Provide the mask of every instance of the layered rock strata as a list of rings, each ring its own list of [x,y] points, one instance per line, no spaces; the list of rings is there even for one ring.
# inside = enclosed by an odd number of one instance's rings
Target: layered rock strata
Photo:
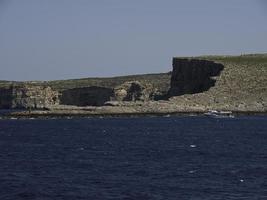
[[[58,105],[59,103],[58,93],[57,91],[53,91],[50,87],[44,86],[39,86],[27,85],[23,84],[25,85],[13,86],[12,86],[8,88],[1,88],[0,91],[0,108],[8,109],[12,108],[13,109],[43,109],[48,107],[52,105]]]

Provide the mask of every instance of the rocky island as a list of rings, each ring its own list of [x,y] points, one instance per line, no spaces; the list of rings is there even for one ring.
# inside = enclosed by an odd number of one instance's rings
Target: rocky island
[[[181,114],[199,114],[212,110],[231,111],[235,113],[260,113],[265,114],[267,111],[267,54],[248,54],[250,55],[228,56],[174,57],[173,60],[173,68],[171,72],[166,73],[138,75],[108,78],[93,78],[51,81],[42,82],[38,81],[32,82],[0,81],[0,109],[6,109],[10,110],[7,116],[24,117],[76,116],[116,116]]]

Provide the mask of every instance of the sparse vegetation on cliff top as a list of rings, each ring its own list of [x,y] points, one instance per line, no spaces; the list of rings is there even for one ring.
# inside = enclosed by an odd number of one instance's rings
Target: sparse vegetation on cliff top
[[[188,94],[172,98],[170,101],[181,106],[193,107],[196,106],[203,106],[207,108],[222,109],[227,109],[231,110],[236,109],[247,110],[249,109],[266,110],[267,105],[267,54],[248,54],[250,55],[230,56],[209,56],[191,57],[195,59],[205,59],[220,63],[224,65],[224,70],[222,71],[220,76],[216,77],[216,82],[215,86],[204,92],[190,95]],[[138,81],[152,84],[161,91],[167,91],[170,86],[171,73],[161,73],[157,74],[136,75],[107,78],[90,78],[78,79],[62,80],[43,82],[29,82],[26,84],[41,85],[47,85],[52,87],[53,89],[61,91],[67,89],[82,87],[96,86],[113,88],[127,81]],[[0,87],[7,86],[13,84],[20,84],[23,82],[0,81]]]
[[[192,106],[195,105],[200,105],[216,109],[227,109],[231,110],[236,109],[247,110],[251,109],[253,110],[257,109],[259,111],[263,109],[266,110],[267,96],[267,54],[248,54],[250,55],[232,56],[208,56],[194,57],[196,58],[210,60],[220,63],[224,65],[224,69],[219,77],[215,78],[217,79],[215,86],[208,91],[192,95],[185,95],[173,98],[173,101],[182,105]]]

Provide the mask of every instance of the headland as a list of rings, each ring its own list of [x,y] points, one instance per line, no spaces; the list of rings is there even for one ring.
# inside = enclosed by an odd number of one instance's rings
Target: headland
[[[237,114],[267,114],[267,54],[248,54],[237,56],[211,56],[189,57],[174,57],[172,61],[173,65],[167,73],[135,75],[107,78],[90,78],[52,81],[31,81],[27,82],[5,81],[0,81],[0,109],[8,109],[10,111],[7,117],[51,117],[74,116],[129,116],[152,115],[191,114],[202,114],[211,110],[230,111]]]

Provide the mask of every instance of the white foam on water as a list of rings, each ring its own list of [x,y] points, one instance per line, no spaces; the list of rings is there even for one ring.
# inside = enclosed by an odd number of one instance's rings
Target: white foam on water
[[[191,144],[193,145],[190,145],[191,148],[196,148],[198,146]]]
[[[196,172],[196,170],[190,170],[189,173],[191,173],[191,174]]]

